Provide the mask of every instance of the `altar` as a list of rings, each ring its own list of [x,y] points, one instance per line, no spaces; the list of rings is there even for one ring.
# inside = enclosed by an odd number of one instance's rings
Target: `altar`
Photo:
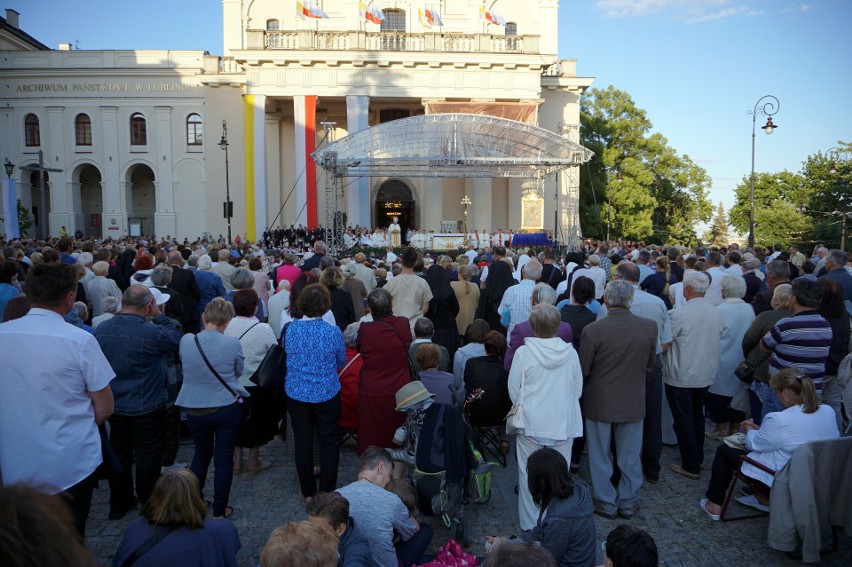
[[[463,249],[465,248],[465,235],[460,233],[440,233],[431,235],[431,246],[427,245],[427,248],[438,251],[445,251]]]

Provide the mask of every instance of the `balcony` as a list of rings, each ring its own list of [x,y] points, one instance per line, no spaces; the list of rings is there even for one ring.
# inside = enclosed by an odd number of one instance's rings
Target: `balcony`
[[[252,50],[349,51],[483,53],[537,54],[539,50],[539,35],[512,36],[469,33],[426,33],[343,31],[291,30],[270,31],[260,30],[247,30],[247,49]]]

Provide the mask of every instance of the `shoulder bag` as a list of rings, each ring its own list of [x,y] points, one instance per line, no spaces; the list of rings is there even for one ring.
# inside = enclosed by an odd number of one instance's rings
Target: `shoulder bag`
[[[402,343],[405,352],[409,367],[410,377],[411,381],[418,381],[420,378],[415,366],[409,354],[408,348],[406,348],[404,339],[398,331],[391,325],[384,321],[380,319],[374,319],[374,321],[379,322],[383,324],[392,330],[399,338]]]
[[[522,371],[521,384],[518,401],[513,404],[505,419],[506,423],[506,432],[508,435],[519,434],[524,434],[524,411],[523,404],[525,380],[525,365],[526,349],[522,362]]]
[[[241,405],[244,409],[244,412],[248,407],[245,398],[228,385],[211,364],[205,354],[201,346],[197,334],[194,338],[195,343],[204,361],[209,369],[213,374],[235,399],[236,403]]]
[[[169,534],[176,529],[176,526],[165,526],[162,525],[155,527],[154,532],[151,536],[129,555],[121,565],[121,567],[130,567],[141,557]]]
[[[278,342],[270,347],[261,363],[249,379],[253,383],[263,388],[273,388],[283,391],[284,387],[287,369],[287,357],[284,342],[285,335],[290,322],[284,325]]]

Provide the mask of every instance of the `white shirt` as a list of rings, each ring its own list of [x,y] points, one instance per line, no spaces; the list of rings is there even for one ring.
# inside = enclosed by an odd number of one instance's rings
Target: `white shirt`
[[[3,391],[0,397],[0,464],[5,484],[32,482],[49,486],[54,494],[67,489],[89,476],[102,461],[101,445],[90,392],[98,392],[107,387],[115,374],[93,335],[66,322],[55,312],[34,307],[23,318],[0,324],[0,352],[15,355],[4,357],[2,376]]]
[[[721,285],[722,279],[726,273],[724,269],[718,266],[717,267],[709,268],[706,272],[711,275],[712,280],[705,294],[705,298],[707,302],[714,306],[719,306],[722,302]]]
[[[802,405],[790,407],[780,412],[771,412],[765,416],[759,430],[750,430],[746,435],[746,448],[751,451],[748,456],[773,470],[778,471],[788,463],[795,449],[807,442],[838,438],[839,434],[834,410],[829,405],[821,405],[814,414],[804,414]],[[741,472],[770,486],[774,480],[773,476],[747,463],[743,463]]]
[[[285,325],[293,320],[290,314],[289,306],[282,310],[280,321],[280,327],[278,330],[278,337],[280,337],[282,331]],[[329,310],[323,314],[322,319],[324,321],[330,325],[335,327],[337,326],[336,321],[332,312]]]
[[[239,316],[233,318],[224,331],[224,335],[239,339],[245,357],[243,371],[239,378],[239,383],[244,387],[250,387],[256,385],[249,380],[260,365],[270,347],[276,343],[276,337],[271,327],[265,323],[261,323],[254,317],[243,317]]]
[[[573,273],[572,284],[572,298],[573,296],[573,283],[577,281],[579,277],[583,276],[591,279],[595,285],[595,298],[598,299],[603,297],[606,283],[606,272],[598,266],[594,266],[587,268],[580,268]]]

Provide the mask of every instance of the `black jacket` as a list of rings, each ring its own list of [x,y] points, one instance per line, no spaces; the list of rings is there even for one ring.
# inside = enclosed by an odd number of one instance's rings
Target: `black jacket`
[[[182,311],[179,321],[183,323],[197,320],[200,315],[198,311],[200,296],[200,291],[195,276],[190,270],[176,266],[172,266],[173,274],[172,279],[168,286],[171,289],[177,292],[182,307]]]

